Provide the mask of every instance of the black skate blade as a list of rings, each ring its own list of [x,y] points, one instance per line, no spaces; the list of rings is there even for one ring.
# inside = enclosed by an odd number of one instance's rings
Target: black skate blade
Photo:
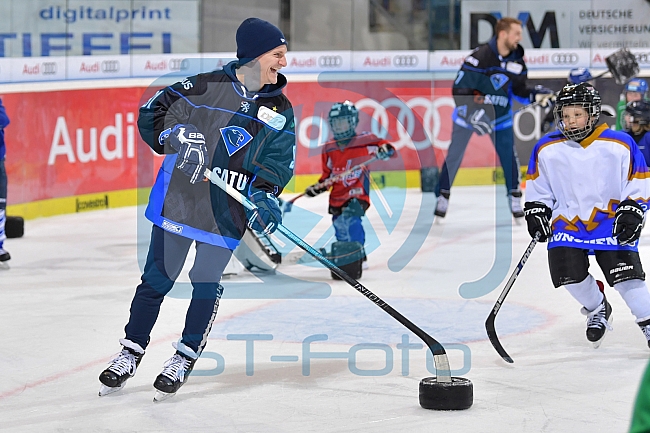
[[[98,394],[100,397],[108,395],[116,392],[119,391],[125,386],[126,382],[125,381],[122,385],[115,387],[109,387],[103,384],[101,386]]]
[[[598,341],[592,342],[593,347],[594,349],[598,349],[602,343],[605,337],[609,331],[609,328],[606,327],[603,335]],[[613,322],[613,315],[610,315],[609,319],[607,321],[610,326]]]
[[[159,390],[157,390],[155,395],[153,399],[154,402],[160,402],[168,399],[174,396],[177,393],[166,393]]]

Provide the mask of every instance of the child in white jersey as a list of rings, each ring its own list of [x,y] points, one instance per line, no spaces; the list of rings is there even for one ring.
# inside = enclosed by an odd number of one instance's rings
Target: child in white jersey
[[[589,273],[589,254],[594,254],[609,286],[616,290],[627,304],[644,334],[650,348],[650,293],[647,288],[637,246],[650,196],[650,175],[643,156],[631,137],[626,133],[609,129],[605,124],[597,125],[601,112],[601,98],[595,88],[586,82],[576,85],[566,85],[556,99],[555,115],[558,131],[544,136],[534,147],[527,172],[525,214],[530,235],[548,243],[548,258],[551,278],[555,287],[564,286],[575,299],[583,305],[582,311],[587,317],[587,338],[595,347],[599,346],[607,330],[611,330],[612,309],[604,293],[604,285]]]

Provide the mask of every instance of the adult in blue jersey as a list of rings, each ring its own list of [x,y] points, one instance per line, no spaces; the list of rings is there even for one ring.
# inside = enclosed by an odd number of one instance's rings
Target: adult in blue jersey
[[[495,28],[495,36],[488,42],[477,47],[465,60],[454,82],[452,90],[456,105],[453,115],[453,125],[451,142],[436,190],[437,202],[434,214],[439,217],[444,217],[447,212],[451,187],[462,161],[468,142],[473,134],[490,135],[503,168],[507,192],[514,217],[522,217],[519,163],[514,144],[512,102],[513,97],[517,98],[523,103],[536,102],[545,107],[553,95],[552,90],[539,86],[532,88],[527,87],[527,68],[523,59],[524,49],[519,45],[522,35],[522,26],[521,21],[506,16],[498,21]]]
[[[143,140],[157,153],[166,155],[151,192],[145,215],[153,224],[150,246],[141,282],[133,298],[124,338],[119,341],[124,348],[100,376],[100,395],[120,390],[127,379],[133,376],[147,346],[164,297],[171,289],[183,266],[190,246],[195,243],[196,257],[189,275],[193,288],[193,292],[181,338],[173,344],[176,351],[154,383],[157,401],[173,395],[185,381],[205,346],[223,291],[219,281],[233,251],[239,243],[247,226],[259,232],[272,233],[282,221],[277,198],[294,173],[295,129],[292,105],[282,92],[287,80],[278,70],[286,66],[286,41],[281,31],[271,23],[255,18],[248,18],[239,26],[236,36],[238,60],[227,64],[223,69],[190,77],[158,92],[140,108],[138,127]],[[259,208],[255,211],[248,211],[219,188],[203,178],[206,167],[247,196]]]
[[[6,112],[6,110],[0,98],[0,262],[6,262],[11,258],[9,253],[3,248],[3,244],[6,237],[5,231],[6,217],[7,189],[7,177],[5,165],[6,145],[5,147],[4,129],[10,122]]]

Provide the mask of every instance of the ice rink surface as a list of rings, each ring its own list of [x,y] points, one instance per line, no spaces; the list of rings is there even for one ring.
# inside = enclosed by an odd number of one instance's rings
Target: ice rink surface
[[[639,381],[650,355],[643,336],[626,306],[613,288],[606,291],[613,308],[614,326],[599,349],[593,349],[585,338],[585,319],[578,305],[564,289],[553,289],[548,272],[545,245],[536,247],[496,318],[496,330],[515,364],[504,363],[487,340],[483,322],[530,240],[525,225],[514,225],[507,212],[503,186],[491,187],[455,187],[448,213],[442,224],[432,224],[433,195],[413,190],[384,189],[381,198],[375,194],[368,215],[369,266],[359,281],[446,347],[453,375],[469,378],[474,384],[474,405],[459,413],[423,410],[418,404],[418,382],[436,372],[419,339],[345,282],[332,280],[329,271],[319,265],[281,265],[275,277],[242,274],[223,279],[226,290],[207,346],[188,382],[169,400],[153,404],[153,381],[173,352],[171,343],[179,338],[188,304],[187,274],[165,301],[138,373],[121,392],[98,398],[99,374],[117,351],[140,272],[138,257],[146,253],[149,229],[136,206],[26,221],[26,236],[5,242],[12,256],[10,270],[0,271],[0,415],[0,431],[17,432],[501,432],[627,432]],[[301,199],[285,218],[285,226],[318,247],[331,235],[325,195]],[[645,269],[650,269],[650,237],[643,235],[640,250]],[[602,274],[593,259],[591,272],[602,280]]]

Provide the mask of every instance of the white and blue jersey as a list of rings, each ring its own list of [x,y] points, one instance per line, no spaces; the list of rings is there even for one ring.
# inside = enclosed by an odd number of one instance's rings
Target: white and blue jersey
[[[528,167],[526,185],[526,202],[540,201],[552,209],[552,224],[553,234],[548,243],[548,248],[569,247],[593,250],[637,250],[638,241],[628,246],[620,246],[612,235],[612,231],[616,210],[620,202],[628,198],[634,200],[647,210],[650,193],[650,174],[644,158],[633,139],[626,133],[609,129],[606,124],[599,126],[586,138],[579,143],[566,139],[559,131],[545,135],[534,147]]]
[[[189,77],[156,93],[139,111],[138,126],[142,138],[156,153],[167,154],[153,186],[145,216],[162,229],[192,239],[233,250],[238,245],[246,227],[246,218],[243,206],[230,197],[218,187],[207,181],[190,184],[188,177],[175,168],[177,153],[163,140],[176,124],[193,124],[204,134],[208,154],[209,168],[227,183],[248,196],[251,187],[278,195],[293,176],[295,148],[295,122],[291,103],[282,91],[287,79],[279,73],[277,84],[266,85],[257,93],[249,92],[236,77],[236,62],[231,62],[221,70]]]

